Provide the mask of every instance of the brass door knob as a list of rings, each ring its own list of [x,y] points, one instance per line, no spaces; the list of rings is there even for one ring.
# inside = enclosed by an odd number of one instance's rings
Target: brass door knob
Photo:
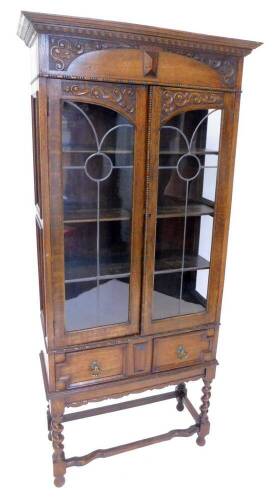
[[[98,377],[101,372],[101,367],[97,361],[92,361],[90,365],[90,369],[91,375],[96,377],[97,375]]]
[[[183,345],[179,345],[181,346],[178,346],[176,351],[177,357],[178,359],[183,360],[187,358],[188,357],[188,353],[185,349]]]

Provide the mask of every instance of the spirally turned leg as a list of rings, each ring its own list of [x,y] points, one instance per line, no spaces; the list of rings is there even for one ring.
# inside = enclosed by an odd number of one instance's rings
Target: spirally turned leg
[[[64,450],[63,439],[64,441],[63,431],[62,418],[64,411],[64,405],[63,401],[52,401],[51,404],[51,430],[53,450],[54,450],[52,457],[53,461],[53,472],[55,477],[54,482],[55,486],[60,487],[64,485],[65,481],[64,474],[65,476],[66,468]]]
[[[210,429],[210,424],[208,416],[208,412],[210,404],[209,399],[210,401],[211,391],[211,381],[209,380],[204,379],[204,385],[202,389],[203,394],[201,400],[202,400],[202,404],[200,407],[200,412],[199,429],[198,436],[196,441],[199,446],[204,446],[206,442],[205,438],[208,434]]]

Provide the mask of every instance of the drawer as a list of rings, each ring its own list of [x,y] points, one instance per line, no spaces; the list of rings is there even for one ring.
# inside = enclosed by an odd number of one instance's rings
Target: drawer
[[[152,372],[165,371],[200,362],[212,359],[212,346],[213,330],[208,330],[186,334],[181,334],[168,337],[154,339],[154,347],[152,368]]]
[[[117,345],[108,347],[92,349],[90,350],[74,353],[66,353],[63,362],[56,364],[56,373],[57,389],[59,390],[73,388],[79,386],[119,379],[125,376],[125,345]]]

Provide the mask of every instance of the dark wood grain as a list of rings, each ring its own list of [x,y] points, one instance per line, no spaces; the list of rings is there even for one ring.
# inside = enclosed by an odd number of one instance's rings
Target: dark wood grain
[[[32,83],[33,153],[41,315],[46,351],[40,355],[46,397],[49,402],[47,414],[49,438],[52,442],[54,483],[58,487],[63,485],[67,467],[84,465],[97,458],[105,457],[179,437],[188,437],[197,433],[197,444],[203,446],[210,427],[208,415],[211,385],[217,367],[216,354],[225,270],[243,64],[243,58],[261,43],[124,23],[27,12],[22,12],[17,35],[32,49],[33,64]],[[135,126],[134,161],[132,197],[132,209],[118,208],[100,210],[100,221],[106,224],[115,224],[119,221],[131,221],[131,269],[129,299],[129,318],[127,322],[66,332],[64,319],[65,283],[93,278],[94,273],[90,264],[89,275],[84,275],[84,263],[77,263],[81,275],[74,277],[73,265],[64,272],[64,237],[63,224],[77,228],[95,224],[97,212],[83,207],[79,212],[63,211],[63,186],[73,164],[62,165],[62,160],[71,153],[71,147],[62,147],[62,100],[79,102],[83,106],[95,104],[117,112]],[[176,200],[171,206],[158,206],[158,178],[169,154],[184,155],[187,151],[160,149],[160,127],[181,113],[219,108],[223,115],[219,151],[208,151],[219,157],[216,198],[214,203],[203,197],[201,180],[196,181],[188,207]],[[195,423],[187,429],[176,429],[160,435],[107,449],[98,449],[84,456],[65,458],[64,447],[63,423],[74,420],[168,400],[177,397],[177,410],[187,409]],[[192,299],[200,304],[200,312],[174,316],[152,321],[152,298],[154,277],[167,273],[172,277],[181,269],[180,255],[165,248],[156,253],[156,224],[182,224],[186,215],[193,220],[194,230],[183,266],[189,273],[209,268],[209,291],[207,300],[196,291]],[[175,391],[64,415],[65,407],[73,407],[176,384]],[[201,216],[209,216],[213,222],[212,255],[205,259],[198,252]],[[186,382],[203,379],[201,406],[199,414],[188,398]],[[104,268],[107,280],[112,273],[124,274],[128,266],[128,258]],[[78,154],[92,154],[83,144],[71,144]],[[201,156],[205,154],[203,140],[195,153]],[[129,151],[121,147],[118,153],[123,158]],[[77,164],[77,173],[85,167]],[[109,146],[107,154],[114,155]]]
[[[182,411],[184,410],[184,400],[187,394],[187,389],[185,383],[181,383],[183,384],[179,384],[176,388],[176,392],[177,404],[176,409],[181,412]]]
[[[209,432],[210,428],[210,424],[208,416],[208,412],[210,404],[209,402],[211,394],[211,382],[210,380],[205,378],[204,381],[204,385],[202,390],[203,394],[202,399],[201,397],[202,403],[202,404],[200,408],[200,416],[199,420],[200,428],[199,428],[197,441],[196,441],[199,446],[204,446],[206,441],[205,438],[206,436]]]
[[[176,437],[189,437],[196,433],[198,429],[198,425],[193,425],[186,429],[175,429],[163,434],[122,445],[121,445],[107,449],[102,449],[96,450],[86,455],[79,457],[72,457],[65,460],[66,467],[77,466],[81,466],[85,465],[89,463],[93,460],[97,458],[106,458],[118,454],[155,444],[162,442],[167,441]]]
[[[65,414],[62,419],[63,422],[66,422],[98,415],[105,414],[141,406],[154,403],[168,400],[177,397],[181,397],[181,392],[178,388],[177,390],[152,396],[141,398],[135,400],[118,403],[92,409],[75,412],[76,413]]]

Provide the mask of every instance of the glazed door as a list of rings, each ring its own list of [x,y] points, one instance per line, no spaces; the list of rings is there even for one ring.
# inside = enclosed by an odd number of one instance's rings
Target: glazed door
[[[147,334],[159,332],[178,330],[216,321],[224,266],[224,241],[226,237],[228,223],[227,202],[231,180],[231,171],[228,167],[228,157],[231,153],[229,146],[229,135],[231,128],[233,97],[220,93],[155,87],[152,91],[152,110],[149,119],[149,184],[147,206],[146,238],[142,326],[143,333]]]
[[[139,333],[143,226],[145,132],[146,124],[146,91],[144,87],[113,84],[51,81],[49,85],[49,134],[52,238],[54,311],[56,344],[67,345]]]

